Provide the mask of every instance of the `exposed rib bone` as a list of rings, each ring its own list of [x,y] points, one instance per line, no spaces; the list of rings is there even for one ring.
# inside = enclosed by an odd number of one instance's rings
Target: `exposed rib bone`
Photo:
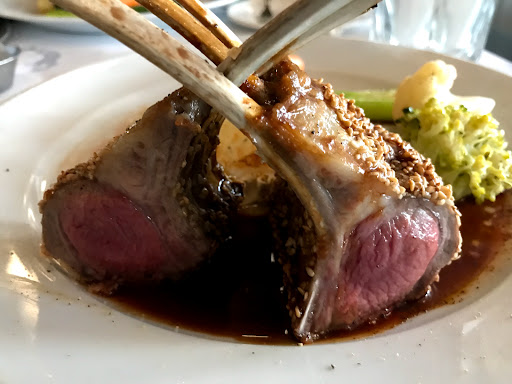
[[[56,4],[76,14],[106,32],[146,58],[167,73],[179,81],[213,107],[222,111],[227,118],[239,127],[250,130],[248,119],[254,118],[260,114],[260,107],[256,103],[225,77],[197,55],[191,52],[168,34],[157,27],[131,8],[116,0],[88,0],[87,2],[78,0],[55,0]]]
[[[219,41],[217,37],[205,26],[198,21],[188,12],[172,0],[141,0],[140,3],[164,22],[175,30],[217,65],[223,61],[227,55],[228,49],[223,42]]]
[[[179,0],[178,2],[198,20],[206,27],[229,48],[237,47],[242,44],[239,39],[216,15],[202,4],[200,1],[194,0]]]

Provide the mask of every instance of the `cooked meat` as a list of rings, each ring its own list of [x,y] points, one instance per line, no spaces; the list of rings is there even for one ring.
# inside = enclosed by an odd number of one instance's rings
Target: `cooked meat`
[[[62,173],[53,187],[45,193],[41,204],[44,252],[74,271],[78,277],[93,289],[105,293],[110,293],[120,284],[160,280],[164,278],[178,279],[210,257],[220,243],[229,236],[230,215],[235,211],[239,194],[238,186],[224,179],[213,155],[218,142],[219,121],[208,121],[211,108],[183,88],[146,110],[141,120],[87,162]]]
[[[242,88],[262,105],[267,105],[264,115],[256,122],[261,128],[261,136],[280,158],[276,163],[271,155],[266,159],[282,178],[281,187],[277,193],[272,217],[276,255],[283,266],[288,297],[288,307],[295,336],[302,341],[310,341],[339,329],[349,329],[376,319],[404,302],[422,297],[437,278],[440,269],[458,257],[461,245],[459,213],[452,198],[450,186],[444,186],[429,160],[423,157],[397,135],[371,123],[353,102],[335,94],[330,85],[313,80],[291,63],[283,62],[261,78],[250,77]]]
[[[292,63],[284,61],[260,78],[252,76],[241,87],[264,108],[264,113],[253,122],[258,128],[256,146],[271,170],[243,147],[244,164],[232,163],[233,169],[259,168],[253,175],[271,175],[271,186],[265,190],[272,205],[270,220],[273,226],[274,252],[283,267],[289,311],[295,336],[301,341],[309,342],[339,329],[350,329],[375,320],[403,303],[423,297],[443,267],[458,257],[461,245],[459,212],[454,204],[450,186],[444,186],[431,163],[397,135],[371,123],[353,102],[335,94],[329,85],[313,80]],[[182,88],[147,110],[141,120],[89,161],[61,174],[53,187],[46,192],[41,203],[44,252],[69,268],[94,290],[109,294],[121,284],[151,282],[166,278],[179,279],[202,264],[230,234],[230,225],[241,200],[240,185],[227,181],[215,158],[220,120],[206,104]]]

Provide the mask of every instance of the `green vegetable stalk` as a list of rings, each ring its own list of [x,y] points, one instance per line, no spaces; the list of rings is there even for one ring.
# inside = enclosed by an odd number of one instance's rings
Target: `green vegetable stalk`
[[[392,110],[395,97],[395,90],[368,90],[366,91],[344,91],[342,92],[347,99],[354,99],[357,106],[363,109],[365,113],[365,116],[374,121],[393,121],[392,114]]]
[[[72,13],[60,8],[56,7],[57,8],[52,9],[47,12],[46,11],[46,16],[55,17],[74,17],[76,16]]]

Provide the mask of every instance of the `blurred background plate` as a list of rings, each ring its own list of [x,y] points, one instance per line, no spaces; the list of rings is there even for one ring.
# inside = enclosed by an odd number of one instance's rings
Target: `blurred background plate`
[[[44,28],[60,32],[80,34],[103,33],[90,24],[81,19],[72,17],[57,17],[45,16],[38,11],[36,0],[0,0],[0,17],[3,18],[34,24]],[[221,7],[235,2],[238,0],[205,0],[204,3],[211,9]],[[156,16],[148,12],[144,14],[148,20],[154,22],[161,27],[165,25],[160,22]]]
[[[263,18],[260,11],[256,10],[253,4],[249,1],[241,1],[230,6],[227,11],[228,18],[235,24],[249,29],[256,30],[262,27],[268,20],[267,18]]]
[[[258,0],[243,0],[229,6],[226,13],[228,20],[237,26],[246,28],[249,30],[254,31],[260,28],[264,25],[273,17],[290,5],[291,0],[278,0],[270,1],[268,10],[269,14],[265,14],[265,5],[264,1]],[[333,33],[344,37],[364,39],[369,39],[371,29],[373,28],[373,12],[368,12],[341,26],[337,28]]]

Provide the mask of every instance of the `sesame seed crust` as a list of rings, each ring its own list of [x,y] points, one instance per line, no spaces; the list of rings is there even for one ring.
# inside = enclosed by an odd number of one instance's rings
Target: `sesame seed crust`
[[[38,204],[40,213],[43,213],[43,210],[47,202],[51,197],[55,191],[67,184],[79,180],[94,180],[94,174],[99,158],[98,154],[95,152],[91,158],[87,162],[81,163],[77,165],[73,168],[65,171],[61,171],[59,175],[55,184],[50,188],[45,191],[42,199]]]
[[[356,106],[354,100],[347,99],[342,95],[336,94],[330,84],[325,84],[312,80],[315,85],[323,89],[323,97],[326,103],[336,111],[341,128],[340,141],[348,141],[350,147],[356,150],[361,168],[365,170],[367,175],[378,179],[386,183],[400,198],[407,194],[417,197],[424,197],[439,205],[449,204],[457,215],[461,215],[453,203],[452,189],[450,185],[444,185],[442,180],[436,173],[432,162],[420,154],[408,143],[403,140],[398,134],[390,132],[380,125],[375,125],[366,118],[362,109]]]
[[[411,199],[427,200],[446,213],[456,232],[460,223],[460,214],[455,205],[451,186],[443,184],[430,160],[421,155],[398,135],[370,122],[355,102],[335,93],[331,85],[317,80],[306,79],[307,75],[285,65],[273,72],[283,77],[282,82],[277,75],[264,80],[271,84],[268,88],[272,93],[273,81],[278,83],[277,87],[294,94],[277,93],[271,95],[266,117],[277,125],[268,124],[272,130],[279,131],[274,137],[285,149],[286,153],[297,153],[297,158],[307,158],[300,166],[298,173],[304,171],[317,176],[316,182],[327,191],[334,211],[338,212],[339,205],[349,201],[362,207],[357,214],[362,219],[373,212],[364,208],[366,200],[377,206],[388,199],[407,199],[403,204],[408,204]],[[318,284],[322,284],[326,264],[333,237],[322,237],[326,232],[314,211],[304,207],[308,200],[298,198],[284,180],[278,178],[274,206],[271,219],[275,244],[274,252],[284,271],[284,284],[288,297],[288,309],[295,335],[301,340],[309,341],[319,335],[302,333],[296,329],[311,320],[315,303],[319,296]],[[443,260],[455,260],[460,256],[461,242],[460,233],[455,234],[452,247]],[[438,278],[436,272],[432,275],[428,272],[420,285],[425,287]],[[359,222],[351,216],[349,220],[356,220],[343,230],[334,229],[335,235],[341,235]],[[302,114],[298,120],[288,119],[295,114]],[[309,120],[312,111],[320,117]],[[429,204],[423,200],[416,204]],[[327,224],[331,229],[339,227]],[[413,295],[421,294],[421,288]]]
[[[401,198],[406,195],[428,199],[437,205],[446,205],[457,217],[457,222],[460,226],[460,213],[454,202],[452,186],[444,183],[440,176],[435,172],[435,168],[430,159],[426,158],[417,151],[397,134],[389,131],[380,125],[374,125],[369,119],[365,117],[363,109],[356,106],[354,100],[347,99],[342,95],[336,94],[330,84],[326,84],[313,80],[318,87],[322,87],[324,100],[331,108],[335,109],[340,123],[340,128],[343,132],[342,140],[349,140],[349,145],[357,150],[358,156],[354,156],[360,163],[361,168],[365,170],[367,176],[375,178],[382,182]],[[452,259],[459,259],[461,250],[462,239],[459,233],[459,249]]]
[[[238,205],[241,187],[224,177],[213,155],[218,142],[220,121],[206,104],[190,97],[190,93],[182,88],[147,109],[142,118],[123,134],[115,138],[89,160],[61,173],[54,184],[46,191],[39,205],[43,223],[43,253],[56,259],[62,264],[64,260],[71,260],[70,264],[78,273],[76,278],[92,289],[110,294],[113,281],[123,283],[157,281],[163,278],[175,279],[182,278],[185,273],[202,265],[231,234],[231,219]],[[125,220],[126,205],[133,212],[145,215],[145,219],[155,232],[164,265],[148,272],[137,267],[135,272],[130,274],[102,265],[96,270],[74,256],[79,252],[67,252],[66,228],[61,229],[60,212],[64,209],[75,208],[78,202],[83,205],[87,216],[93,214],[97,201],[102,205],[107,198],[108,225],[117,230],[118,223],[117,216]],[[124,204],[121,211],[117,210],[119,200]],[[68,247],[73,251],[74,243]]]

